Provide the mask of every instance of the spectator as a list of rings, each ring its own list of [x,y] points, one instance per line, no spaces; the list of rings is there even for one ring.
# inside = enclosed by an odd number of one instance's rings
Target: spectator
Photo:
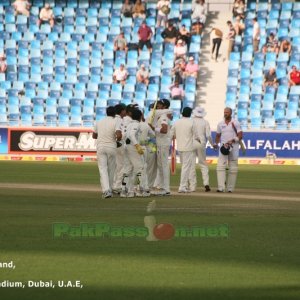
[[[264,83],[264,88],[268,87],[266,86],[271,86],[275,88],[279,87],[278,86],[278,81],[276,75],[275,68],[270,68],[268,72],[265,74]]]
[[[257,23],[257,18],[253,18],[253,48],[254,52],[258,52],[259,50],[260,34],[260,27],[258,21]]]
[[[291,54],[292,46],[290,42],[291,41],[285,40],[283,40],[280,45],[280,47],[279,52],[288,53],[289,55]]]
[[[175,83],[176,81],[180,84],[184,83],[183,82],[183,79],[186,66],[186,64],[184,60],[179,60],[175,62],[175,65],[173,69],[172,70],[172,75],[176,76],[175,77]]]
[[[213,56],[215,49],[216,51],[215,60],[217,63],[217,59],[219,54],[219,50],[221,45],[223,36],[223,32],[219,29],[217,28],[213,28],[211,31],[211,38],[213,46],[212,45],[211,57],[213,60]]]
[[[267,37],[267,41],[265,45],[263,46],[262,51],[264,53],[269,52],[273,52],[278,53],[279,48],[278,47],[278,41],[275,37],[274,33],[270,33],[269,37]]]
[[[15,10],[15,13],[18,14],[24,15],[28,17],[29,17],[30,13],[30,8],[31,6],[27,0],[17,0],[12,4]]]
[[[143,20],[146,16],[146,12],[145,5],[140,1],[142,0],[136,0],[135,5],[133,7],[133,18],[143,18]]]
[[[227,21],[227,24],[229,28],[229,32],[227,36],[228,42],[228,47],[227,58],[229,61],[230,57],[230,54],[233,50],[234,49],[235,37],[236,33],[231,21]]]
[[[139,53],[141,52],[144,46],[145,44],[146,46],[151,53],[152,51],[152,49],[151,38],[153,34],[151,28],[148,26],[147,25],[145,21],[143,21],[138,31],[139,41],[139,46],[138,44],[139,49]]]
[[[157,4],[157,11],[158,9],[157,18],[157,27],[163,26],[165,27],[167,23],[168,15],[170,11],[170,1],[166,0],[159,0]]]
[[[206,16],[207,12],[204,0],[196,0],[192,5],[192,20],[196,20],[202,22],[200,23],[205,24],[206,20]]]
[[[184,92],[182,88],[182,87],[179,86],[179,82],[177,81],[176,80],[174,84],[170,86],[171,96],[172,99],[175,100],[183,100],[184,98]]]
[[[115,38],[114,43],[114,51],[127,51],[127,42],[124,35],[124,32],[120,32],[120,34]]]
[[[199,67],[194,61],[194,57],[190,56],[192,57],[189,57],[189,61],[185,68],[185,70],[184,74],[187,78],[188,76],[197,78],[197,74],[199,69]]]
[[[233,9],[233,15],[236,19],[236,17],[240,17],[242,19],[246,18],[245,17],[244,13],[245,9],[245,4],[243,0],[237,0],[234,2]]]
[[[243,34],[245,27],[245,26],[241,21],[241,17],[239,16],[238,15],[235,19],[234,27],[236,34],[237,35],[241,36]]]
[[[117,69],[114,71],[113,78],[114,83],[121,83],[123,85],[125,84],[128,74],[127,70],[125,69],[124,64],[121,64],[119,69]]]
[[[201,35],[203,30],[204,24],[199,21],[195,22],[193,22],[191,31],[191,35]]]
[[[49,23],[51,27],[51,29],[54,25],[54,17],[53,10],[51,8],[49,3],[47,3],[44,5],[46,6],[41,9],[38,22],[38,26],[41,26],[39,25]]]
[[[175,44],[178,35],[178,31],[177,29],[173,24],[172,22],[168,22],[168,26],[161,34],[161,35],[164,39],[164,42],[167,43],[171,43]]]
[[[190,44],[191,36],[190,32],[187,30],[185,25],[183,24],[181,28],[179,30],[179,39],[181,39],[188,45]]]
[[[133,7],[133,6],[130,2],[129,0],[125,0],[122,6],[121,13],[122,13],[124,17],[130,17],[128,18],[132,17]]]
[[[5,54],[0,54],[0,73],[5,73],[7,69],[7,66]]]
[[[294,64],[292,67],[292,70],[289,75],[289,85],[292,86],[296,85],[300,85],[300,72]]]
[[[142,64],[136,75],[137,79],[137,82],[142,83],[148,85],[149,83],[149,74],[148,69],[147,71],[144,64]]]
[[[182,59],[180,58],[184,59],[186,58],[187,48],[183,40],[179,39],[177,42],[177,43],[174,48],[175,59],[177,60],[178,59]]]

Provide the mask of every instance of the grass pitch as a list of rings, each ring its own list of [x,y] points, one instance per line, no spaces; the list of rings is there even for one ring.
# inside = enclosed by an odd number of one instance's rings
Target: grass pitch
[[[0,288],[0,299],[184,299],[244,300],[261,299],[300,299],[300,259],[299,255],[300,243],[300,176],[299,167],[273,166],[240,166],[237,186],[242,189],[239,197],[230,199],[210,192],[209,198],[205,193],[180,196],[127,199],[115,198],[102,201],[100,191],[95,190],[100,183],[96,163],[86,163],[0,162],[0,216],[0,262],[14,260],[15,270],[0,269],[0,281],[21,281],[26,285],[29,280],[75,281],[80,280],[83,288]],[[81,223],[108,223],[114,226],[144,226],[144,217],[150,214],[146,212],[147,204],[155,198],[157,206],[152,213],[158,223],[170,223],[176,226],[213,226],[226,223],[229,227],[229,238],[175,238],[167,241],[147,242],[145,238],[107,238],[54,239],[52,233],[52,223],[62,222],[77,226]],[[53,185],[53,189],[48,187],[44,189],[3,187],[6,183],[46,185]],[[211,186],[216,187],[215,168],[211,166]],[[171,186],[178,186],[179,176],[178,171],[176,176],[172,177]],[[64,185],[75,186],[80,190],[65,190]],[[288,195],[288,201],[279,198]]]

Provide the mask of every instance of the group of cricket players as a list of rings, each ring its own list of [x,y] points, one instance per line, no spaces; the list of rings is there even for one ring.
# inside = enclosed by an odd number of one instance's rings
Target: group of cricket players
[[[97,156],[101,188],[103,193],[102,198],[109,198],[116,194],[126,198],[141,197],[149,197],[150,195],[167,196],[171,194],[170,187],[170,149],[175,153],[175,149],[171,149],[172,141],[176,140],[176,150],[180,157],[181,169],[180,183],[178,193],[185,193],[195,192],[197,187],[196,160],[200,166],[203,183],[206,192],[210,192],[209,177],[209,170],[206,161],[206,146],[208,141],[214,149],[219,150],[219,156],[217,170],[218,187],[217,192],[233,192],[237,176],[239,145],[242,138],[242,133],[239,122],[232,118],[232,111],[229,107],[224,109],[224,119],[218,124],[215,142],[213,142],[209,123],[204,118],[206,114],[202,107],[191,108],[187,107],[183,108],[181,118],[173,123],[172,111],[170,107],[170,100],[162,99],[151,105],[147,120],[145,119],[142,110],[135,104],[126,105],[120,104],[113,107],[107,107],[107,117],[95,123],[93,138],[97,139]],[[225,174],[228,168],[228,179]]]

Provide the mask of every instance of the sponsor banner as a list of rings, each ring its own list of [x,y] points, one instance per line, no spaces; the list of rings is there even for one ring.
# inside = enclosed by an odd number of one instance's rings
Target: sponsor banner
[[[8,129],[6,128],[0,128],[0,154],[4,154],[8,153]]]
[[[75,155],[90,155],[96,153],[96,140],[92,138],[92,132],[89,130],[73,130],[47,129],[49,128],[41,129],[25,129],[21,128],[19,129],[11,128],[9,131],[9,145],[8,154],[21,154],[28,153],[32,154]]]
[[[246,150],[245,157],[252,157],[256,158],[259,157],[263,158],[271,156],[279,160],[282,158],[300,158],[300,133],[292,132],[244,132],[244,143]],[[207,156],[216,156],[216,152],[207,144]],[[240,150],[240,158],[242,158],[242,154]],[[215,136],[215,133],[212,134]],[[255,161],[252,162],[255,163]]]

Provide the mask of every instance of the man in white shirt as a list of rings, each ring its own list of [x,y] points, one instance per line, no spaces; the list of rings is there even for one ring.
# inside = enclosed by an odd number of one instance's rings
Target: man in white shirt
[[[40,26],[42,24],[49,23],[52,28],[54,25],[54,17],[53,10],[51,8],[49,3],[46,3],[44,8],[41,9],[38,22],[38,26]]]
[[[207,139],[213,147],[213,142],[211,134],[210,126],[207,120],[203,119],[206,114],[204,108],[200,107],[196,107],[193,111],[193,119],[195,130],[196,130],[200,140],[200,142],[195,152],[195,157],[198,158],[198,163],[199,163],[202,175],[203,184],[205,188],[205,192],[211,191],[209,184],[209,170],[208,166],[206,162],[206,149]],[[195,165],[196,164],[196,160],[193,161],[193,166],[190,172],[189,177],[190,191],[196,191],[197,181]]]
[[[227,182],[227,191],[232,192],[234,191],[238,170],[239,143],[243,137],[243,133],[240,126],[239,121],[232,119],[232,109],[228,107],[224,109],[224,119],[218,124],[217,128],[217,132],[215,140],[215,147],[221,142],[221,147],[219,151],[219,155],[217,167],[217,172],[218,188],[217,192],[225,192],[225,183]],[[226,181],[226,168],[228,164],[229,170],[228,177]]]
[[[160,183],[161,191],[158,192],[158,195],[170,195],[170,175],[169,156],[169,152],[171,141],[170,130],[171,126],[170,121],[172,117],[171,110],[169,113],[163,114],[158,117],[157,121],[155,121],[154,125],[156,137],[157,149],[157,158],[158,178],[160,179]],[[161,99],[160,103],[164,109],[168,109],[171,103],[166,99]]]
[[[114,107],[108,107],[106,111],[107,111],[107,117],[101,120],[96,122],[93,135],[93,139],[97,139],[97,153],[98,167],[100,175],[100,181],[101,187],[103,194],[102,198],[108,198],[112,197],[112,187],[115,169],[116,149],[117,148],[116,141],[121,140],[122,135],[121,131],[117,129],[117,120],[113,117],[115,117],[115,111]]]
[[[254,52],[258,52],[259,51],[260,35],[260,28],[259,24],[257,20],[257,18],[253,18],[253,50]]]
[[[125,68],[124,64],[121,64],[119,69],[116,69],[113,74],[113,79],[114,83],[121,83],[123,86],[126,82],[126,81],[128,74],[127,70]]]
[[[206,11],[205,1],[203,0],[197,0],[193,2],[192,7],[192,16],[191,16],[193,21],[198,20],[203,24],[205,24],[206,20],[207,10]]]
[[[192,109],[188,107],[185,107],[182,112],[182,118],[176,121],[172,127],[171,132],[171,137],[175,137],[177,141],[177,150],[179,151],[182,165],[181,169],[181,173],[180,184],[178,192],[181,193],[185,193],[189,192],[188,184],[189,176],[192,167],[196,165],[193,163],[195,160],[195,156],[193,140],[195,139],[199,141],[198,133],[195,129],[194,123],[191,118]]]
[[[168,16],[168,14],[170,10],[170,1],[166,0],[159,0],[157,4],[158,13],[157,14],[157,22],[156,26],[158,27],[163,26],[165,27],[167,22]]]
[[[113,190],[114,193],[120,193],[122,188],[123,171],[124,153],[124,140],[122,140],[118,142],[117,141],[116,159],[116,168],[114,177]],[[116,113],[115,117],[117,121],[117,129],[121,131],[122,132],[122,136],[124,135],[123,124],[123,119],[126,115],[126,106],[121,104],[119,104],[115,106],[115,113]]]
[[[126,197],[131,198],[135,196],[135,192],[134,188],[135,186],[135,182],[137,182],[138,186],[137,190],[140,191],[140,186],[141,178],[143,170],[143,157],[144,151],[139,143],[140,127],[140,122],[142,117],[142,113],[139,109],[134,109],[131,114],[132,118],[132,122],[128,123],[125,139],[125,154],[124,159],[125,165],[124,176],[122,188],[121,197]]]

